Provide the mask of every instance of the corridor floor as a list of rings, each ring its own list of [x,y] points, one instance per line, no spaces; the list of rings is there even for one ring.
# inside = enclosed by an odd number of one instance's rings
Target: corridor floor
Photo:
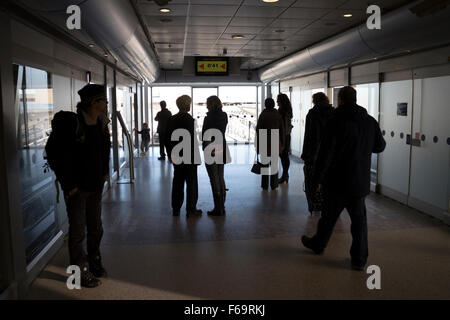
[[[231,147],[232,156],[235,163],[226,166],[225,173],[228,189],[225,217],[208,217],[206,211],[212,209],[212,196],[205,165],[199,166],[199,208],[203,210],[203,216],[196,218],[186,218],[184,208],[180,217],[172,217],[170,203],[172,168],[168,162],[158,162],[159,148],[152,148],[148,156],[136,158],[136,180],[134,185],[115,184],[110,192],[104,197],[102,254],[109,276],[100,287],[94,289],[68,290],[66,286],[68,258],[67,245],[63,247],[31,286],[28,299],[277,299],[450,299],[450,228],[439,221],[382,196],[371,194],[367,199],[369,238],[369,265],[378,265],[381,270],[381,290],[369,290],[367,286],[368,273],[350,270],[349,250],[351,242],[350,221],[347,213],[343,211],[324,256],[317,256],[300,246],[300,237],[304,234],[313,235],[319,216],[310,216],[306,208],[306,199],[302,189],[303,181],[302,164],[292,160],[289,185],[283,184],[277,191],[261,191],[259,177],[249,172],[254,158],[253,147],[244,145]]]

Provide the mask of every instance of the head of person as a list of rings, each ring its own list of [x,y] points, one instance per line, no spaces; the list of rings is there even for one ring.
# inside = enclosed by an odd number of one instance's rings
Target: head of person
[[[86,112],[92,112],[100,114],[107,111],[107,104],[108,104],[105,86],[94,84],[88,84],[80,90],[79,89],[78,93],[81,99],[77,106],[77,110],[80,110]]]
[[[329,104],[329,100],[327,96],[322,92],[321,92],[314,94],[312,97],[313,103],[314,105],[318,105]]]
[[[265,108],[271,110],[269,109],[274,109],[275,107],[275,101],[271,98],[267,98],[265,101]]]
[[[283,114],[286,114],[292,116],[292,108],[291,103],[287,95],[285,94],[279,94],[277,97],[277,104],[279,107],[279,112]]]
[[[176,100],[176,104],[180,112],[189,112],[190,110],[192,99],[187,95],[182,95]]]
[[[355,105],[357,101],[357,94],[356,90],[352,87],[351,86],[348,86],[341,88],[338,94],[338,104],[339,106],[344,105]]]
[[[162,110],[166,109],[167,105],[165,101],[161,101],[160,104],[160,106]]]
[[[144,129],[148,129],[148,124],[147,123],[143,123],[143,127]]]
[[[210,96],[207,100],[207,107],[208,111],[211,111],[222,110],[223,105],[222,104],[221,100],[216,96]]]

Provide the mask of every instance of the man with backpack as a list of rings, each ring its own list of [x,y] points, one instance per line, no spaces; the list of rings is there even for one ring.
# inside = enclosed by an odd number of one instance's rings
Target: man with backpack
[[[92,288],[102,284],[98,278],[106,276],[106,271],[102,265],[100,251],[100,244],[103,233],[101,217],[101,203],[104,184],[109,173],[109,163],[111,143],[108,127],[109,120],[106,115],[107,105],[106,88],[100,85],[88,84],[77,93],[82,97],[77,106],[77,113],[67,112],[60,112],[56,114],[52,122],[52,131],[46,146],[47,159],[63,190],[67,209],[69,224],[69,246],[70,264],[79,266],[81,271],[81,286]],[[87,228],[87,256],[84,250],[83,245]]]

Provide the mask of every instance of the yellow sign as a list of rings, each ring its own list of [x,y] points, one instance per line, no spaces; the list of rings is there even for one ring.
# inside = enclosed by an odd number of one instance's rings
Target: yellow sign
[[[227,70],[227,61],[223,60],[225,61],[197,61],[197,72],[201,73],[202,72],[226,72]]]

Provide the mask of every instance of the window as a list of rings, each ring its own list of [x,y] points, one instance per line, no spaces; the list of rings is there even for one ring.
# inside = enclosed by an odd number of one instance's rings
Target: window
[[[20,158],[19,162],[20,170],[21,200],[26,256],[26,262],[30,263],[53,237],[56,233],[56,218],[55,214],[56,202],[56,191],[53,174],[49,172],[44,172],[43,167],[45,162],[43,158],[44,148],[51,130],[51,121],[53,117],[53,91],[51,74],[45,71],[29,67],[14,65],[14,75],[16,91],[16,109],[19,116],[17,125],[18,129],[17,144],[20,149]]]

